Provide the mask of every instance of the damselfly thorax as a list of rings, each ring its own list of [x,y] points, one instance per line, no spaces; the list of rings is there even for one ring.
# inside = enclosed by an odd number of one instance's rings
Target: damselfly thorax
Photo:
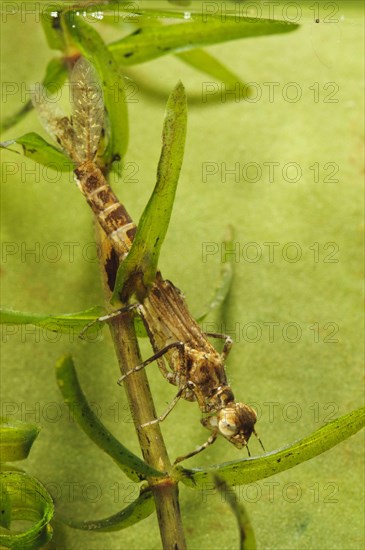
[[[158,272],[156,280],[147,297],[138,308],[156,355],[131,371],[127,375],[145,366],[155,359],[164,377],[179,388],[177,395],[168,409],[158,420],[163,420],[180,397],[190,401],[196,400],[204,416],[201,421],[204,426],[212,431],[212,435],[205,444],[182,459],[196,454],[213,442],[219,434],[239,448],[246,447],[251,434],[256,433],[254,427],[257,417],[256,412],[248,405],[236,402],[231,388],[227,381],[225,369],[225,361],[233,341],[224,335],[204,333],[190,314],[183,295],[170,281],[163,279]],[[218,353],[208,339],[207,337],[224,338],[225,342],[222,353]]]
[[[252,433],[256,434],[254,427],[257,417],[255,412],[250,406],[236,402],[225,372],[225,361],[232,343],[230,338],[217,334],[204,334],[190,314],[186,303],[180,291],[170,282],[157,273],[156,279],[145,297],[136,306],[127,306],[128,311],[132,307],[141,316],[155,353],[152,357],[127,372],[120,380],[156,361],[163,376],[170,383],[178,387],[177,395],[164,414],[148,423],[162,421],[181,397],[188,401],[197,401],[203,415],[202,424],[213,433],[207,442],[196,450],[183,458],[195,455],[214,441],[219,434],[239,448],[246,446]],[[72,115],[67,117],[46,101],[46,93],[34,98],[34,103],[45,127],[69,155],[76,166],[74,171],[77,184],[83,194],[121,262],[129,252],[136,232],[136,227],[124,206],[120,203],[95,160],[98,150],[103,124],[103,99],[97,76],[92,66],[83,58],[76,62],[70,77]],[[225,342],[222,353],[218,353],[207,337],[223,338]]]

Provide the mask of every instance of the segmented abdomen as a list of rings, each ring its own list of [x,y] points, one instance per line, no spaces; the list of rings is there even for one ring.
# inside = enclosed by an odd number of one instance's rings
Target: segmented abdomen
[[[124,207],[119,201],[106,180],[102,172],[93,161],[86,161],[78,166],[74,171],[77,184],[97,218],[99,223],[107,235],[111,240],[115,249],[122,260],[129,251],[137,228]]]

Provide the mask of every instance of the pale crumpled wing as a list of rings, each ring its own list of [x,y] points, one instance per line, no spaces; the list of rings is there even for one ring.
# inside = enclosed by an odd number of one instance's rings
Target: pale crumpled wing
[[[78,153],[83,160],[93,160],[97,152],[103,125],[104,106],[102,90],[95,70],[91,64],[84,58],[80,58],[76,63],[72,71],[70,79],[72,104],[72,125],[76,136]]]
[[[41,84],[37,84],[32,94],[32,102],[41,123],[49,135],[59,143],[59,144],[71,158],[73,160],[78,161],[75,132],[72,126],[71,120],[67,116],[60,107],[57,98],[51,96],[45,87]]]

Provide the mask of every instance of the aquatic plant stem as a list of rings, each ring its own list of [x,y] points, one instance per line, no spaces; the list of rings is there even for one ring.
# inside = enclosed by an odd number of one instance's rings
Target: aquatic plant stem
[[[171,465],[160,429],[159,423],[141,428],[140,425],[157,417],[146,374],[143,370],[125,378],[124,385],[144,460],[152,467],[161,471],[169,472]],[[182,550],[186,548],[178,497],[178,488],[176,482],[167,476],[161,479],[150,479],[149,482],[154,496],[163,548],[167,550]],[[110,320],[110,328],[121,372],[123,374],[142,362],[134,329],[133,318],[129,315],[123,315]]]
[[[186,545],[178,497],[178,487],[176,481],[169,477],[171,465],[161,431],[159,423],[152,424],[141,428],[141,425],[156,418],[156,413],[152,396],[145,371],[143,369],[124,379],[124,386],[144,460],[151,466],[160,471],[166,472],[166,477],[150,479],[148,481],[154,497],[161,538],[164,550],[186,550]],[[109,326],[115,349],[120,369],[122,375],[142,362],[133,321],[133,313],[128,313],[110,319]],[[118,267],[117,262],[113,265],[108,264],[108,274],[106,271],[107,259],[110,253],[109,243],[98,226],[98,232],[101,254],[100,262],[103,274],[105,298],[109,301],[111,293],[107,280],[116,276]]]

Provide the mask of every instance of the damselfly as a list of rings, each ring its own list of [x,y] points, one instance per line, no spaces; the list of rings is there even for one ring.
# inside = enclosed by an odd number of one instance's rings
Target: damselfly
[[[177,394],[167,409],[159,418],[151,420],[148,424],[164,420],[180,398],[197,402],[203,414],[202,425],[212,432],[207,441],[197,449],[177,461],[193,456],[214,442],[219,434],[239,448],[246,447],[252,433],[257,436],[254,428],[257,418],[256,412],[248,405],[236,402],[225,372],[225,362],[233,341],[224,335],[204,333],[189,312],[187,305],[180,291],[169,280],[164,280],[158,271],[155,281],[140,304],[126,306],[128,310],[134,309],[141,317],[154,350],[154,355],[122,376],[119,382],[156,360],[164,379],[178,388]],[[67,117],[56,109],[47,99],[44,92],[34,99],[34,103],[44,125],[68,154],[76,166],[74,171],[77,183],[118,256],[122,262],[130,249],[137,228],[125,208],[118,200],[97,164],[96,159],[103,123],[103,102],[101,90],[94,69],[84,58],[76,62],[70,77],[72,113],[71,117]],[[221,338],[225,340],[222,353],[217,352],[207,337]]]

